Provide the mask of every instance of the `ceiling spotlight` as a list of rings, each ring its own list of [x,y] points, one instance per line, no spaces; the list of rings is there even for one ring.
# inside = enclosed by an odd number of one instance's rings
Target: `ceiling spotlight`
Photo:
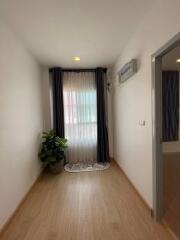
[[[178,63],[180,63],[180,58],[175,61]]]
[[[73,60],[76,61],[80,61],[80,59],[81,61],[80,56],[77,56],[73,57]]]

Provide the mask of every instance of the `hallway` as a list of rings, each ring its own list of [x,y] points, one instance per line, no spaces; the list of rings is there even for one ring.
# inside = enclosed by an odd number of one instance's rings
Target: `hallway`
[[[113,162],[109,170],[103,171],[75,174],[64,173],[60,175],[55,176],[45,173],[38,181],[19,210],[2,235],[1,240],[67,240],[129,240],[169,240],[172,238],[161,225],[152,220],[149,212],[144,204],[127,180],[117,165]]]

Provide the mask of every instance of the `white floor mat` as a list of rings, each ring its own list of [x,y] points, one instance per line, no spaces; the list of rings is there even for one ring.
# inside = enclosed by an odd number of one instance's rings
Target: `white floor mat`
[[[86,164],[82,163],[74,164],[69,164],[69,163],[65,165],[64,170],[65,168],[65,171],[74,173],[77,172],[95,171],[101,170],[105,170],[109,168],[110,167],[110,163],[108,162],[106,163],[102,163]]]

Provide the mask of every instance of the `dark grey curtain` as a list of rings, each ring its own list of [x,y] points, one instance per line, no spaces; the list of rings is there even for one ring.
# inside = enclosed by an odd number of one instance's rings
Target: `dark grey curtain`
[[[177,141],[179,137],[178,138],[179,124],[179,72],[177,71],[163,71],[162,74],[162,102],[163,126],[163,141]]]
[[[56,133],[59,137],[64,137],[65,133],[64,126],[64,115],[63,96],[63,73],[61,68],[52,68],[50,71],[52,75],[53,94],[53,113],[54,129]]]
[[[104,163],[108,161],[109,161],[109,153],[108,134],[106,122],[106,117],[105,98],[105,91],[104,87],[105,81],[105,72],[103,68],[97,68],[95,72],[96,83],[97,91],[97,161],[100,162]]]

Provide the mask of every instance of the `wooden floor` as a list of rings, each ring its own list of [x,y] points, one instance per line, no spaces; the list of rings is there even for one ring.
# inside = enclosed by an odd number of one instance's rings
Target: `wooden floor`
[[[112,163],[110,169],[103,171],[80,173],[64,173],[57,176],[53,176],[46,173],[42,176],[34,187],[18,212],[0,238],[2,240],[172,240],[172,238],[163,226],[155,222],[151,217],[149,211],[125,177],[117,165]]]
[[[164,155],[164,184],[164,208],[165,212],[164,219],[166,223],[171,229],[177,237],[177,239],[180,239],[180,154],[176,153],[174,154],[168,154]]]

